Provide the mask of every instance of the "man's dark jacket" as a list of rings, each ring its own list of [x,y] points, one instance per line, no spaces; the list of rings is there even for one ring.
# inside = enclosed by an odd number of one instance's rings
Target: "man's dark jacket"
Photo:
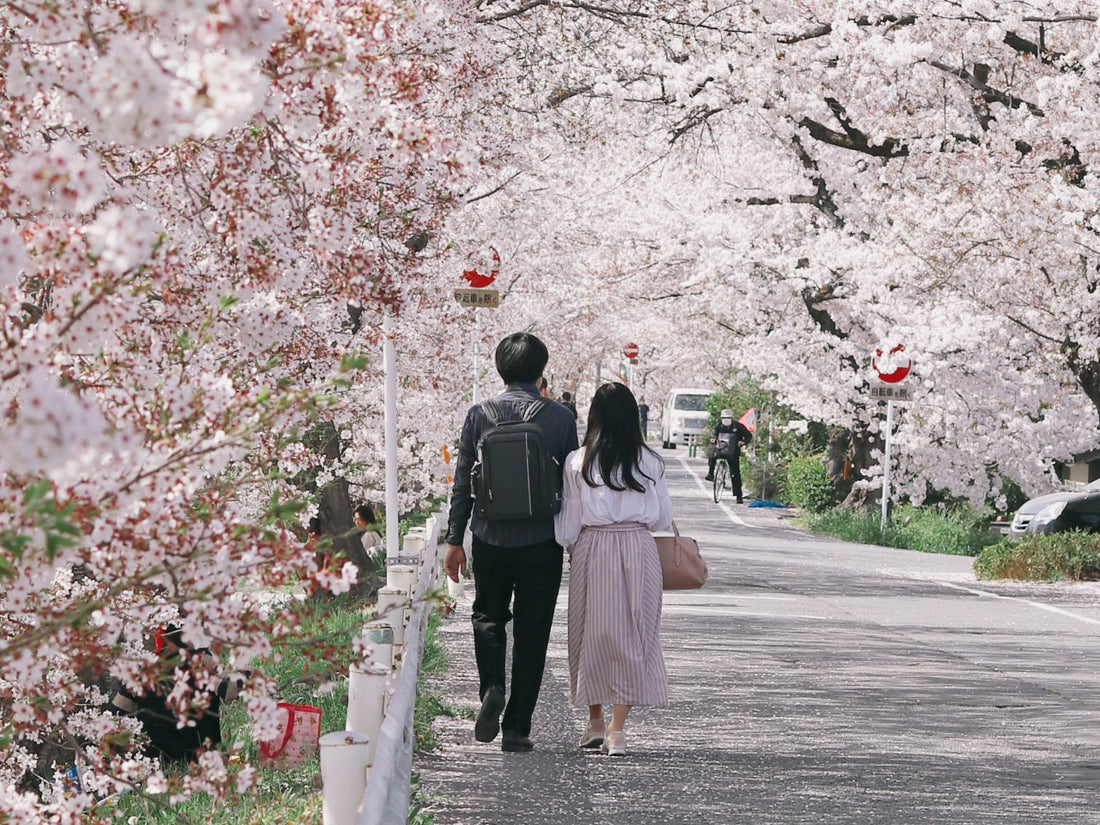
[[[506,547],[515,547],[536,544],[554,539],[553,517],[497,522],[490,522],[480,517],[474,509],[471,494],[471,470],[476,460],[477,445],[483,432],[490,427],[490,421],[479,403],[468,410],[462,430],[456,462],[445,543],[462,546],[465,531],[468,523],[473,534],[488,544]],[[560,472],[567,454],[578,447],[577,424],[573,414],[562,404],[547,399],[546,407],[533,420],[544,432],[551,455],[557,461]],[[542,397],[534,384],[511,384],[495,400],[506,420],[518,420],[532,402]]]
[[[742,444],[746,445],[752,441],[752,432],[740,422],[735,420],[729,425],[723,425],[720,421],[715,427],[714,432],[715,450],[717,454],[734,458],[738,458]],[[722,434],[728,434],[728,440],[723,451],[719,438]]]

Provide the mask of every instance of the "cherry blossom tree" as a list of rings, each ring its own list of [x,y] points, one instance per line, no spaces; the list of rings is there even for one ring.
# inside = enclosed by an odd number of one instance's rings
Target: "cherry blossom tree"
[[[463,173],[481,160],[461,136],[466,99],[483,74],[478,40],[463,4],[286,0],[89,0],[80,3],[0,2],[0,170],[0,449],[0,779],[0,819],[13,822],[70,821],[93,794],[131,786],[152,791],[185,787],[136,753],[127,722],[100,713],[110,679],[143,690],[155,679],[147,636],[161,622],[178,622],[189,645],[212,648],[231,669],[262,662],[297,633],[293,602],[276,607],[268,595],[292,581],[312,582],[339,592],[352,582],[352,568],[318,570],[297,526],[305,504],[291,480],[317,461],[300,436],[325,420],[353,439],[360,463],[376,466],[382,313],[402,314],[429,277],[433,247]],[[253,773],[211,750],[192,771],[186,789],[247,792]],[[62,795],[46,743],[62,742],[95,780],[75,797]],[[244,693],[258,739],[272,733],[275,685],[261,675]],[[181,714],[204,697],[182,689],[171,694]],[[405,449],[415,479],[419,445]]]
[[[867,397],[872,352],[903,342],[914,360],[913,403],[900,412],[896,437],[900,491],[920,501],[930,486],[979,501],[997,497],[1003,476],[1034,489],[1048,482],[1052,462],[1097,443],[1095,375],[1098,353],[1093,214],[1095,12],[1089,4],[929,3],[917,11],[817,3],[712,4],[654,2],[624,4],[482,3],[479,12],[498,48],[498,104],[513,125],[527,122],[506,189],[532,216],[528,267],[582,273],[598,282],[604,307],[628,315],[649,304],[649,338],[676,341],[682,365],[706,362],[715,376],[734,363],[748,369],[797,413],[832,426],[846,440],[874,491],[882,422],[880,406]],[[578,286],[557,290],[559,307]]]
[[[868,394],[871,353],[905,344],[915,400],[897,415],[897,491],[919,501],[931,488],[981,501],[996,497],[1006,476],[1033,490],[1048,481],[1052,463],[1096,443],[1100,388],[1096,237],[1097,17],[1092,5],[954,0],[922,5],[764,2],[715,6],[707,0],[580,3],[545,0],[80,0],[0,0],[0,409],[0,699],[11,736],[0,740],[0,807],[14,821],[72,818],[87,798],[64,798],[38,758],[43,738],[68,738],[107,790],[122,783],[159,791],[169,780],[130,749],[98,750],[126,725],[96,712],[107,677],[146,687],[152,656],[142,645],[151,626],[176,619],[190,643],[213,648],[231,668],[262,660],[296,632],[292,606],[276,608],[262,595],[291,582],[349,588],[352,569],[319,570],[297,530],[310,502],[294,482],[305,473],[368,498],[382,490],[382,319],[390,315],[399,364],[401,507],[418,506],[447,490],[442,448],[454,441],[479,365],[486,392],[494,389],[491,348],[504,333],[530,328],[550,345],[556,390],[586,388],[617,373],[624,343],[636,341],[650,401],[675,384],[713,385],[734,369],[746,372],[800,416],[831,426],[872,492],[881,469],[882,409]],[[499,252],[500,309],[464,310],[451,297],[467,259],[490,244]],[[209,752],[188,783],[191,789],[246,790],[252,775]],[[261,674],[245,693],[258,737],[270,731],[273,687]],[[322,462],[304,437],[321,427],[338,435],[337,450]]]

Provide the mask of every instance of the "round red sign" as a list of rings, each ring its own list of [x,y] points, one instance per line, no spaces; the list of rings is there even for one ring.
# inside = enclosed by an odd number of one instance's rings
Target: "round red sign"
[[[470,286],[478,289],[486,287],[492,284],[499,272],[501,259],[496,249],[489,245],[485,250],[481,250],[469,253],[467,260],[467,267],[462,274],[462,278],[469,282]]]
[[[911,370],[911,359],[900,354],[904,351],[904,345],[898,344],[889,350],[885,358],[881,348],[875,350],[875,354],[872,358],[872,367],[876,372],[880,380],[886,383],[898,383],[905,379]]]
[[[623,349],[623,353],[626,358],[632,359],[637,357],[639,352],[638,346],[634,343],[627,343]]]

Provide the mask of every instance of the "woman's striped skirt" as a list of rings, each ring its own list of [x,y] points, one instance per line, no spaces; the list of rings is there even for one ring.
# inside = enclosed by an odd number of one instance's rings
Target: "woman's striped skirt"
[[[663,706],[668,705],[666,672],[659,640],[662,604],[662,574],[655,541],[647,529],[637,522],[584,528],[571,555],[568,601],[568,650],[572,701],[575,705],[616,704]]]

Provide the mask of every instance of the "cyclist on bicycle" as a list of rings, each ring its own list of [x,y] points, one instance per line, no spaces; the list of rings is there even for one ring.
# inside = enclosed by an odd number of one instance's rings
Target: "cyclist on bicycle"
[[[742,446],[752,441],[752,432],[735,418],[732,409],[723,409],[720,413],[719,422],[716,426],[711,441],[711,447],[709,453],[709,467],[706,481],[713,481],[716,462],[720,458],[727,460],[729,466],[732,489],[738,503],[743,503],[740,467],[740,451]]]

